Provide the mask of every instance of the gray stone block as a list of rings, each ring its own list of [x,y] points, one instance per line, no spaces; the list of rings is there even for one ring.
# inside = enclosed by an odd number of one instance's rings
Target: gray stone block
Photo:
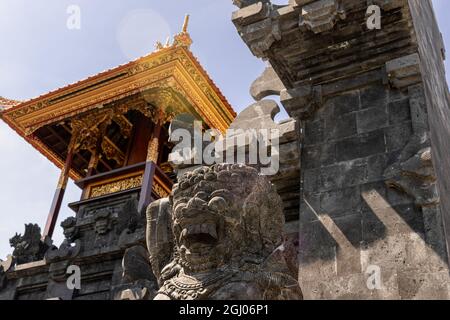
[[[336,148],[335,144],[329,143],[325,144],[317,145],[305,147],[303,150],[302,155],[303,168],[308,169],[331,165],[336,162],[336,154],[335,150]]]
[[[322,143],[324,140],[324,136],[325,124],[323,120],[319,120],[317,121],[306,121],[305,126],[305,136],[304,141],[305,145],[309,145],[318,144]]]
[[[389,122],[389,117],[385,107],[380,106],[378,107],[365,109],[357,113],[357,121],[358,133],[365,133],[379,129],[387,126]]]
[[[411,120],[411,110],[409,102],[409,99],[403,99],[405,100],[394,101],[396,102],[391,102],[388,104],[389,122],[390,125],[394,125],[405,121]]]
[[[254,99],[258,101],[270,95],[280,95],[281,91],[286,89],[280,79],[271,66],[270,66],[265,69],[262,75],[255,80],[251,86],[250,93]]]
[[[402,150],[408,143],[412,137],[413,133],[411,122],[407,122],[401,125],[398,125],[385,128],[386,140],[386,151],[389,152]]]
[[[320,180],[320,191],[334,190],[362,184],[367,182],[367,166],[365,161],[357,160],[353,160],[351,161],[343,162],[332,166],[326,167],[321,169]]]
[[[342,140],[337,143],[336,151],[337,155],[337,162],[367,157],[371,155],[382,153],[385,151],[385,139],[384,134],[382,130],[378,130],[367,134],[363,134],[358,136]]]
[[[331,217],[340,217],[352,215],[359,213],[361,206],[361,199],[358,187],[354,187],[350,188],[342,189],[325,192],[321,193],[320,210],[320,214],[325,214]]]
[[[379,107],[383,108],[387,103],[388,93],[387,89],[381,85],[374,85],[360,90],[361,102],[361,109]]]
[[[360,99],[359,90],[358,90],[343,94],[333,98],[331,101],[334,106],[334,114],[338,115],[339,114],[344,114],[352,112],[357,111],[360,109]]]
[[[337,140],[355,135],[357,134],[357,126],[356,117],[355,113],[352,113],[341,115],[336,112],[334,117],[326,120],[325,131],[324,136],[325,134],[325,140],[328,141]]]

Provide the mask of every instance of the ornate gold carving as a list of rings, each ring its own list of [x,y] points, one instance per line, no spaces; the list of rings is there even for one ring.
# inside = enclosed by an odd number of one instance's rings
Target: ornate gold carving
[[[147,161],[153,161],[151,162],[157,163],[159,154],[159,140],[157,137],[153,137],[155,138],[152,138],[148,146],[147,159]]]
[[[154,117],[154,110],[151,105],[158,106],[159,103],[167,105],[166,113],[169,119],[176,113],[189,112],[195,111],[210,126],[225,131],[235,116],[224,97],[220,93],[188,48],[187,34],[187,28],[183,28],[177,40],[171,45],[159,51],[125,65],[102,73],[73,85],[58,90],[3,111],[2,115],[3,119],[30,143],[59,167],[63,166],[64,161],[54,151],[37,139],[33,139],[31,134],[43,126],[69,120],[80,115],[87,116],[90,112],[100,113],[98,106],[102,105],[102,110],[113,109],[117,106],[114,102],[141,95],[140,103],[127,109],[122,102],[118,103],[125,109],[111,111],[115,114],[124,114],[123,110],[138,110],[150,118]],[[79,148],[88,148],[93,146],[95,139],[92,132],[86,132],[81,139]],[[147,95],[147,91],[162,92],[161,98],[156,94],[148,95],[147,100],[143,102],[142,96]],[[71,170],[71,177],[80,178],[79,174]],[[171,96],[165,93],[172,92]]]
[[[187,47],[188,49],[193,42],[188,32],[189,19],[189,15],[186,15],[185,18],[182,29],[182,32],[175,36],[173,45],[176,47],[180,46],[183,47]]]
[[[152,188],[153,190],[159,197],[164,198],[169,197],[170,193],[171,192],[167,192],[167,190],[159,184],[155,182]]]
[[[158,196],[163,197],[167,197],[169,196],[171,192],[171,188],[164,184],[160,177],[157,175],[155,175],[153,180],[153,184],[152,188],[153,190]]]
[[[141,187],[143,179],[142,175],[134,176],[123,179],[122,180],[114,181],[100,185],[91,187],[89,195],[89,198],[93,198],[115,193],[122,191],[129,190],[135,188]]]
[[[21,127],[26,128],[27,133],[31,133],[44,125],[57,121],[68,118],[81,113],[101,102],[104,104],[144,91],[151,88],[164,87],[173,87],[176,82],[180,83],[177,89],[183,88],[187,82],[192,87],[194,83],[199,87],[200,91],[193,89],[179,91],[184,95],[188,94],[196,98],[194,106],[201,114],[206,114],[208,109],[216,109],[217,105],[223,110],[215,112],[214,119],[203,119],[208,122],[211,121],[210,126],[214,126],[220,130],[225,130],[234,117],[232,112],[225,108],[222,101],[224,97],[220,97],[210,89],[211,86],[210,81],[200,68],[195,64],[190,56],[189,51],[182,47],[177,48],[172,48],[168,52],[153,60],[148,57],[149,61],[145,58],[133,65],[129,69],[129,76],[138,74],[145,80],[130,79],[129,85],[108,91],[102,95],[93,95],[93,98],[89,100],[84,99],[78,102],[64,108],[64,114],[60,116],[55,112],[36,117],[29,114],[44,108],[42,104],[23,113],[23,120],[20,120]],[[147,71],[151,72],[157,67],[165,64],[165,71],[156,73],[154,76],[149,77],[144,75]],[[174,69],[175,65],[170,62],[178,62],[182,69],[178,67]],[[185,72],[181,73],[175,69],[182,70],[183,68]],[[201,91],[203,93],[203,97],[198,96]],[[213,99],[216,103],[212,103],[209,99]],[[13,114],[13,119],[18,120]]]
[[[133,126],[131,122],[123,115],[116,115],[113,120],[120,127],[122,135],[126,138],[127,138],[131,137]]]
[[[116,161],[116,162],[119,166],[123,164],[125,159],[125,155],[124,154],[109,138],[105,136],[103,139],[101,146],[104,153],[107,158],[107,159]]]
[[[97,147],[98,139],[100,139],[103,134],[106,127],[110,124],[113,117],[113,113],[108,110],[110,112],[100,112],[96,114],[88,114],[87,116],[76,118],[71,121],[72,133],[73,136],[76,135],[74,150],[86,150],[93,151]]]
[[[89,187],[88,198],[93,198],[115,193],[132,189],[141,187],[143,182],[143,172],[139,172],[138,174],[129,175],[125,177],[120,177],[114,180],[111,180],[95,185]],[[153,184],[152,189],[155,193],[157,195],[162,198],[170,196],[170,189],[162,183],[162,182],[156,175],[153,180]]]
[[[68,179],[68,175],[67,177],[64,173],[65,171],[65,167],[63,167],[60,174],[57,186],[57,189],[64,189],[67,187]]]

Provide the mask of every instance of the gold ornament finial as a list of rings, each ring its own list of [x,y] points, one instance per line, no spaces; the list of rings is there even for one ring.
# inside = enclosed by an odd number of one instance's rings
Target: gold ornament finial
[[[171,37],[169,37],[171,36],[167,37],[165,45],[166,49],[168,47],[170,47],[170,43]]]
[[[187,33],[188,32],[189,20],[190,16],[188,13],[185,17],[183,25],[182,30],[183,33]]]
[[[186,15],[184,21],[182,29],[182,32],[176,35],[175,34],[173,45],[175,47],[184,47],[189,48],[192,43],[192,40],[188,32],[188,28],[190,15]]]

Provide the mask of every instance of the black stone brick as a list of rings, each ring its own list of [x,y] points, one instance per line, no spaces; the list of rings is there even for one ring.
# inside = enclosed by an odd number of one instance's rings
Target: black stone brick
[[[357,111],[360,109],[360,102],[359,91],[355,91],[350,93],[349,93],[338,96],[332,99],[335,114],[344,114],[352,112]]]
[[[387,101],[387,91],[385,87],[381,85],[375,85],[361,90],[361,109],[372,108],[382,108],[386,105]]]
[[[305,145],[312,145],[322,143],[324,139],[324,121],[322,120],[317,120],[319,121],[310,122],[312,121],[307,121],[305,127]]]
[[[371,155],[382,153],[385,151],[385,139],[383,130],[379,130],[366,134],[365,134],[340,141],[337,143],[336,148],[337,160],[338,162],[367,157]]]
[[[359,213],[361,205],[361,200],[360,191],[359,187],[353,187],[351,188],[342,189],[331,191],[325,192],[321,194],[321,202],[320,210],[321,214],[326,214],[332,217],[340,217],[352,215]]]
[[[364,133],[376,130],[382,128],[386,127],[388,124],[388,115],[385,108],[371,108],[363,110],[357,113],[357,121],[358,133]]]
[[[321,169],[320,187],[320,191],[325,191],[329,190],[345,188],[346,187],[358,185],[366,182],[367,178],[367,165],[362,161],[351,161],[344,163],[324,168]]]
[[[413,134],[412,126],[410,121],[401,125],[393,126],[385,129],[386,135],[386,151],[389,152],[395,151],[402,150],[410,140]]]
[[[411,114],[409,100],[407,99],[389,103],[388,106],[389,118],[389,122],[392,126],[392,124],[397,124],[406,121],[411,120]]]
[[[352,136],[357,134],[357,128],[356,117],[355,113],[349,113],[351,114],[339,115],[337,113],[335,118],[327,119],[325,129],[325,137],[326,141],[336,140]]]

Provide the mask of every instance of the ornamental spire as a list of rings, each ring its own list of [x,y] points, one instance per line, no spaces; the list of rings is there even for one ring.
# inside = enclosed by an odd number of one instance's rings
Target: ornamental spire
[[[170,37],[169,37],[164,45],[159,41],[156,42],[155,47],[157,51],[161,50],[165,48],[174,47],[184,47],[189,48],[190,46],[193,42],[189,34],[188,29],[189,25],[190,15],[186,15],[184,19],[183,25],[180,33],[176,34],[174,38],[172,45],[170,42]]]
[[[188,32],[189,20],[190,16],[186,14],[184,21],[181,33],[175,35],[173,45],[179,47],[184,47],[189,48],[190,46],[193,42]]]
[[[187,14],[185,17],[182,29],[182,33],[188,33],[189,20],[190,16],[190,15]]]

